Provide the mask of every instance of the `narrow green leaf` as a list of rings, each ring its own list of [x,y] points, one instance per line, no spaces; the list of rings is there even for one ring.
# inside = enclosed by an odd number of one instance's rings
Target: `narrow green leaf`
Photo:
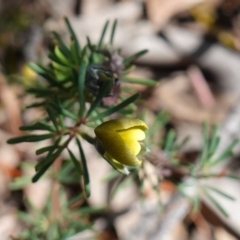
[[[79,173],[77,172],[73,163],[70,159],[69,161],[65,161],[58,175],[58,179],[61,183],[66,184],[79,183]]]
[[[188,136],[186,137],[177,145],[176,145],[175,149],[178,151],[180,151],[186,144],[190,139],[190,137]]]
[[[43,166],[47,164],[48,159],[51,158],[52,154],[53,156],[54,151],[62,147],[57,145],[60,143],[61,139],[60,137],[53,145],[52,147],[48,152],[47,156],[45,157],[46,158],[38,162],[35,166],[35,169],[37,173]],[[51,160],[52,159],[48,160],[51,161]]]
[[[50,161],[48,161],[44,164],[43,165],[41,169],[36,173],[32,179],[33,184],[34,183],[38,181],[41,177],[50,167],[53,163],[55,159],[54,159]]]
[[[72,39],[75,43],[76,45],[76,49],[78,54],[80,53],[81,47],[78,40],[76,35],[67,17],[64,18],[64,19],[68,28],[69,31],[71,35]]]
[[[25,188],[25,187],[31,183],[31,179],[32,178],[28,177],[24,176],[26,177],[21,177],[17,178],[12,181],[11,182],[9,188],[12,190],[17,190]]]
[[[204,192],[209,199],[214,205],[215,207],[219,209],[219,210],[225,217],[229,217],[228,213],[225,211],[225,210],[214,197],[210,194],[209,193],[206,189]]]
[[[33,94],[37,94],[41,96],[47,96],[51,94],[52,94],[52,90],[51,89],[41,88],[29,88],[28,87],[27,92]]]
[[[159,111],[161,112],[157,115],[155,120],[152,126],[148,131],[147,135],[147,139],[150,145],[151,144],[152,144],[153,139],[154,140],[156,133],[157,130],[159,133],[170,120],[170,118],[169,114],[164,111]]]
[[[206,163],[209,159],[208,160],[209,148],[209,124],[205,122],[203,124],[203,146],[200,158],[200,168],[202,168]]]
[[[87,64],[83,61],[80,66],[80,70],[78,80],[78,86],[79,100],[80,108],[79,117],[83,117],[83,116],[85,109],[85,79],[87,67]]]
[[[170,116],[167,112],[163,111],[162,111],[157,115],[156,122],[157,120],[160,124],[161,128],[165,126],[170,120]]]
[[[63,146],[59,146],[60,140],[61,142],[61,137],[59,137],[54,143],[52,146],[52,149],[50,149],[47,155],[44,160],[38,162],[35,167],[35,170],[38,171],[44,166],[45,163],[46,165],[46,160],[47,162],[50,157],[51,159],[52,154],[53,156],[54,151],[62,147]]]
[[[65,72],[62,70],[54,69],[56,77],[57,77],[58,81],[60,81],[62,85],[66,88],[66,91],[64,92],[68,92],[67,88],[71,86],[73,81],[73,74],[72,70],[67,70],[69,71]]]
[[[80,62],[80,55],[81,47],[79,43],[78,39],[68,19],[69,18],[64,18],[65,21],[68,28],[69,33],[70,31],[72,42],[70,46],[70,50],[72,57],[76,64],[79,64]]]
[[[41,66],[35,63],[31,62],[27,65],[29,65],[29,67],[37,73],[39,74],[44,73],[47,71]]]
[[[70,112],[66,109],[62,107],[63,106],[57,104],[53,102],[48,103],[50,106],[60,114],[61,114],[74,120],[74,121],[78,121],[78,117],[74,114]]]
[[[69,208],[70,208],[77,203],[83,200],[85,199],[83,198],[85,198],[83,193],[80,194],[75,197],[71,199],[70,200],[68,203]]]
[[[101,48],[103,41],[104,38],[109,24],[109,21],[106,21],[106,22],[103,29],[100,39],[98,44],[98,48]]]
[[[149,79],[145,79],[133,78],[124,77],[123,81],[129,83],[139,84],[144,85],[151,87],[155,87],[157,84],[157,82],[153,80]]]
[[[171,129],[168,133],[166,137],[165,145],[164,150],[169,153],[171,153],[173,149],[175,141],[176,141],[176,135],[175,131]]]
[[[142,50],[125,59],[124,60],[124,64],[126,67],[138,58],[147,53],[149,51],[146,49],[144,50]]]
[[[70,60],[62,53],[58,46],[56,46],[54,50],[54,52],[58,59],[64,64],[70,64]]]
[[[24,142],[36,142],[45,140],[51,138],[55,137],[55,134],[54,133],[50,133],[50,134],[34,135],[28,135],[28,138],[24,140],[26,141]]]
[[[41,169],[47,164],[48,160],[52,155],[56,148],[52,148],[48,153],[46,157],[43,159],[40,160],[40,162],[39,160],[35,166],[35,171],[37,172]]]
[[[7,142],[9,144],[15,144],[25,142],[35,142],[45,140],[51,138],[55,136],[55,134],[43,134],[41,135],[27,135],[19,137],[9,139]]]
[[[38,224],[39,220],[38,218],[37,220],[37,218],[33,216],[28,213],[21,212],[17,212],[19,213],[17,214],[20,219],[25,222],[31,225],[34,224]]]
[[[131,115],[134,114],[135,111],[131,109],[121,109],[123,110],[119,110],[119,112],[121,115],[125,115],[127,118],[127,115]]]
[[[55,76],[53,76],[49,74],[39,74],[46,79],[51,86],[55,86],[63,90],[65,89],[61,82],[58,81]]]
[[[68,149],[68,151],[72,161],[73,161],[74,164],[76,169],[81,176],[83,173],[83,171],[79,161],[77,159],[70,149]]]
[[[77,137],[76,140],[80,153],[82,163],[83,171],[84,184],[84,188],[86,196],[87,197],[89,197],[91,193],[90,184],[90,180],[88,170],[87,164],[84,152],[82,147],[81,144],[80,140]]]
[[[78,51],[77,43],[74,41],[73,40],[70,46],[70,50],[75,63],[75,64],[79,65],[80,63],[80,51]]]
[[[38,172],[36,173],[32,179],[32,181],[33,183],[38,181],[41,176],[46,172],[56,159],[61,153],[62,152],[64,148],[62,147],[58,149],[55,153],[51,154],[49,154],[48,158],[47,156],[42,165],[43,166],[38,167],[40,168]]]
[[[108,209],[105,207],[97,207],[99,208],[95,207],[82,207],[80,208],[79,208],[78,212],[82,214],[97,214],[102,213]]]
[[[61,112],[63,115],[72,119],[75,121],[78,121],[78,117],[74,114],[70,112],[64,108],[61,108]]]
[[[49,226],[47,231],[46,232],[46,239],[60,239],[59,236],[60,238],[59,233],[59,229],[57,221],[52,222]]]
[[[53,76],[52,72],[42,66],[39,65],[31,62],[30,64],[29,62],[29,67],[31,68],[40,75],[48,81],[50,85],[56,86],[62,89],[64,89],[64,88],[61,83],[56,80],[54,74]]]
[[[40,240],[38,235],[39,235],[36,229],[32,229],[30,230],[29,231],[29,238],[31,238],[31,240]]]
[[[62,60],[57,57],[59,56],[56,56],[55,52],[53,52],[49,51],[48,56],[49,59],[53,61],[52,62],[53,66],[55,62],[56,63],[61,66],[67,69],[67,67],[69,71],[71,70],[73,66],[71,62],[66,61],[62,61]]]
[[[61,237],[61,239],[66,240],[70,238],[72,236],[77,232],[79,232],[74,230],[76,229],[71,229],[73,228],[67,230],[66,228],[66,233],[65,231]]]
[[[111,82],[105,82],[103,86],[101,88],[93,103],[92,103],[90,108],[88,112],[87,113],[86,117],[89,117],[91,114],[101,102],[104,97],[109,90],[110,86],[111,86]]]
[[[53,132],[55,130],[52,128],[53,127],[46,124],[39,122],[37,123],[36,123],[32,125],[25,126],[21,126],[19,129],[22,131],[26,131],[37,130],[44,130]]]
[[[220,142],[221,138],[219,136],[215,136],[217,137],[213,140],[215,141],[212,141],[210,146],[209,153],[209,157],[210,159],[213,155],[214,156],[215,151],[216,152]]]
[[[87,40],[88,47],[92,50],[92,44],[90,39],[88,35],[86,38]]]
[[[39,102],[31,104],[32,105],[28,105],[27,104],[26,109],[32,108],[45,106],[44,105],[46,104],[44,100],[43,102]]]
[[[103,112],[98,114],[98,115],[91,118],[90,118],[88,122],[94,121],[105,117],[110,115],[116,112],[121,110],[122,109],[135,101],[139,98],[140,94],[136,93],[138,94],[135,94],[124,101],[122,102],[118,105],[114,107],[110,108]]]
[[[80,54],[80,62],[85,61],[87,61],[88,58],[87,53],[88,46],[86,45],[83,49]]]
[[[110,43],[112,46],[113,44],[114,38],[116,30],[117,24],[117,20],[115,19],[111,30]]]
[[[212,166],[216,165],[225,160],[233,155],[233,148],[239,143],[239,139],[235,139],[227,148],[220,156],[220,157],[210,162],[211,167]]]
[[[41,154],[49,151],[54,149],[56,147],[52,145],[51,146],[47,146],[39,149],[37,150],[36,151],[36,155],[40,155]]]
[[[29,135],[24,135],[26,136],[23,136],[12,138],[8,140],[7,141],[8,144],[16,144],[24,142],[29,138]]]
[[[231,196],[216,188],[208,185],[204,185],[204,187],[206,187],[211,190],[226,198],[230,200],[235,201],[235,200],[236,199]]]
[[[69,73],[72,69],[71,64],[70,66],[66,66],[66,64],[59,63],[58,61],[56,62],[57,61],[52,61],[50,67],[51,65],[51,71],[52,69],[55,70],[55,76],[57,71],[58,74],[59,72],[63,74],[69,74]]]
[[[135,103],[132,103],[128,105],[124,110],[131,110],[136,112],[138,108]],[[120,99],[123,101],[124,101],[128,98],[125,97],[121,97],[120,95]]]
[[[96,121],[90,123],[87,121],[89,127],[94,128],[95,128],[102,123],[103,123],[103,120],[102,119],[99,119],[95,120]],[[92,118],[95,117],[97,117],[100,113],[101,112],[97,110],[99,109],[95,109],[92,114]]]
[[[130,73],[131,72],[136,69],[136,65],[131,64],[127,66],[124,70],[124,75],[126,75]]]
[[[70,51],[69,50],[65,44],[62,39],[59,35],[58,33],[54,32],[53,33],[53,34],[58,43],[61,50],[66,57],[69,58],[71,57]]]
[[[81,236],[81,240],[97,240],[97,237],[95,232],[94,234],[93,225],[94,224],[88,224],[77,221],[75,221],[71,223],[71,228],[75,230],[75,233],[82,232],[86,230],[87,232],[87,230],[91,230],[92,233],[88,235],[89,236],[82,238]]]
[[[215,126],[213,130],[213,133],[211,134],[210,141],[209,152],[209,156],[212,156],[215,152],[218,146],[220,141],[220,137],[218,135],[219,130],[219,126]]]
[[[94,138],[87,133],[85,132],[80,131],[82,132],[78,132],[81,137],[89,143],[93,145],[95,144],[95,138]]]
[[[55,114],[51,108],[49,107],[47,107],[46,110],[50,119],[54,125],[57,130],[59,129],[57,120]]]

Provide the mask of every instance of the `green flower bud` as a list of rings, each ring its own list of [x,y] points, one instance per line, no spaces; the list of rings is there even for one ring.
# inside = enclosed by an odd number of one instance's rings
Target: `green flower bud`
[[[87,68],[86,79],[86,83],[85,83],[88,90],[92,95],[96,96],[98,93],[101,87],[103,86],[105,82],[109,82],[109,89],[106,94],[106,96],[109,96],[113,94],[113,89],[115,85],[117,80],[112,71],[105,67],[100,65],[92,65]]]

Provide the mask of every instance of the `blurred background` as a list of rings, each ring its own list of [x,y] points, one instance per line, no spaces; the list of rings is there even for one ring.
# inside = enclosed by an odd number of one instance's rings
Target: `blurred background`
[[[63,18],[68,17],[78,38],[82,44],[86,43],[86,36],[90,37],[96,43],[106,20],[119,20],[115,40],[115,48],[121,48],[125,57],[143,49],[149,49],[148,53],[140,58],[136,63],[136,68],[130,73],[131,77],[153,79],[158,82],[157,87],[151,88],[135,85],[136,89],[141,92],[145,100],[144,105],[153,116],[163,110],[169,113],[171,120],[167,126],[175,129],[179,140],[189,136],[191,140],[182,148],[181,157],[187,161],[194,160],[202,147],[202,123],[207,120],[211,125],[220,124],[223,143],[228,145],[230,140],[240,135],[240,107],[239,103],[240,89],[240,0],[86,0],[10,0],[6,1],[0,0],[0,240],[36,238],[19,238],[20,234],[30,228],[39,227],[44,232],[49,227],[47,217],[37,215],[46,208],[55,183],[52,179],[46,178],[34,184],[30,183],[34,170],[33,163],[39,160],[34,151],[40,147],[33,144],[25,144],[10,146],[5,143],[8,138],[22,135],[18,127],[35,120],[43,114],[40,110],[23,111],[24,107],[32,101],[31,97],[25,95],[23,90],[37,80],[37,76],[27,65],[30,61],[47,64],[47,50],[53,46],[52,30],[57,32],[68,41],[67,31]],[[152,211],[158,197],[151,187],[145,187],[144,194],[146,200],[143,213],[139,210],[141,206],[136,188],[131,184],[121,189],[113,199],[109,201],[109,183],[103,180],[109,171],[109,165],[103,161],[101,165],[97,164],[99,160],[98,154],[86,145],[92,158],[89,164],[93,193],[89,200],[77,202],[78,206],[100,208],[109,204],[111,210],[94,213],[88,220],[99,234],[97,239],[106,240],[124,239],[128,240],[155,239],[195,240],[199,239],[214,240],[229,240],[240,239],[240,184],[236,181],[213,179],[211,183],[234,196],[235,201],[219,200],[228,213],[229,217],[222,216],[216,208],[203,199],[200,211],[194,214],[186,203],[175,199],[174,204],[169,206],[161,218],[157,218]],[[160,197],[167,205],[177,191],[176,185],[172,182],[164,180],[159,187],[161,191]],[[239,176],[239,152],[237,148],[234,159],[230,159],[226,164],[229,170]],[[75,193],[79,190],[76,181],[65,183],[65,191]],[[86,230],[70,239],[94,239],[91,231]],[[161,233],[152,234],[148,239],[143,226],[150,224],[152,229],[161,229]],[[29,214],[40,220],[34,223],[34,218],[26,219]],[[183,210],[179,215],[176,209]],[[14,181],[20,177],[21,181]],[[43,237],[35,239],[48,239]]]

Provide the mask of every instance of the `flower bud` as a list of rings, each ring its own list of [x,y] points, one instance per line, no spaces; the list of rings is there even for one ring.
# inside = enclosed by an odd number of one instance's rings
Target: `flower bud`
[[[112,71],[105,67],[100,65],[91,65],[87,68],[86,77],[86,81],[85,83],[88,90],[92,95],[96,96],[98,93],[100,89],[104,84],[105,82],[109,82],[109,88],[106,94],[106,96],[111,96],[113,93],[113,89],[116,83],[116,79]]]
[[[103,123],[96,128],[95,131],[98,147],[99,152],[103,155],[103,157],[111,163],[118,170],[126,173],[125,166],[131,166],[133,167],[140,166],[142,161],[138,157],[146,148],[142,147],[142,142],[145,138],[145,132],[148,128],[146,124],[142,121],[138,119],[124,118],[112,120]]]

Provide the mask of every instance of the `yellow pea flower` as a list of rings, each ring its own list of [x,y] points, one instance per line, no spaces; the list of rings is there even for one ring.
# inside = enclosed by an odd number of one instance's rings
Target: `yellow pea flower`
[[[28,66],[28,64],[24,64],[21,70],[21,73],[23,78],[23,82],[26,86],[30,86],[34,85],[35,82],[37,78],[37,73]]]
[[[121,118],[119,119],[111,120],[103,123],[96,128],[95,131],[97,142],[100,146],[101,150],[100,151],[105,159],[111,164],[118,170],[126,174],[130,173],[129,172],[126,166],[131,166],[133,167],[140,166],[142,161],[138,157],[143,151],[142,142],[145,138],[145,132],[148,128],[146,124],[142,121],[138,119],[126,118]]]

